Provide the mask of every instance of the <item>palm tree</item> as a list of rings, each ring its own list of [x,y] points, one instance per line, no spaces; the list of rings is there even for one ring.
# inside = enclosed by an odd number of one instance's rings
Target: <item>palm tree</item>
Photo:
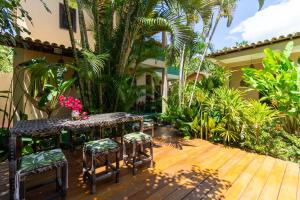
[[[68,30],[70,38],[71,45],[73,52],[75,62],[75,66],[78,66],[79,59],[78,58],[78,52],[77,52],[75,39],[73,29],[71,18],[70,8],[69,4],[69,0],[64,0],[65,13],[68,26]],[[82,80],[81,80],[79,75],[77,71],[75,71],[75,76],[77,77],[79,85],[79,90],[81,98],[83,105],[85,105],[85,100],[83,92],[84,90]]]
[[[179,3],[182,5],[183,9],[184,14],[185,12],[187,26],[188,26],[192,29],[194,29],[194,25],[201,19],[205,27],[208,25],[209,21],[214,5],[213,1],[209,0],[200,0],[185,1],[179,0]],[[182,101],[182,95],[185,81],[184,80],[185,65],[187,58],[188,54],[190,54],[190,59],[193,55],[193,53],[200,53],[198,52],[192,52],[192,49],[195,49],[194,45],[198,45],[198,43],[192,42],[189,44],[185,44],[182,48],[181,52],[180,53],[180,65],[179,90],[178,88],[179,96],[179,108],[181,107]],[[186,47],[188,46],[189,48]]]
[[[117,80],[126,80],[126,77],[130,77],[132,66],[138,67],[140,62],[146,58],[140,50],[149,40],[152,36],[162,31],[169,32],[171,39],[171,46],[173,50],[178,52],[185,42],[190,39],[190,29],[183,24],[183,18],[177,13],[175,4],[177,0],[124,0],[118,1],[96,0],[77,0],[79,10],[85,9],[87,13],[90,13],[93,19],[93,24],[92,29],[94,33],[95,41],[95,52],[89,52],[89,55],[94,54],[94,56],[82,57],[85,59],[94,59],[99,57],[104,54],[109,54],[106,59],[99,72],[91,81],[91,85],[87,84],[85,79],[83,85],[87,90],[91,90],[93,95],[92,99],[99,102],[96,107],[103,107],[107,111],[118,110],[118,104],[121,99],[120,89],[122,85],[111,91],[111,82],[106,81],[113,77]],[[86,31],[83,25],[80,25],[81,29],[81,37],[83,41],[85,37]],[[86,66],[79,63],[76,67],[79,71],[84,72]],[[125,84],[121,81],[114,81],[114,84]],[[87,68],[92,70],[97,64]],[[73,41],[71,33],[70,34],[71,41]],[[81,18],[80,23],[84,22]],[[79,55],[81,58],[82,51]],[[114,21],[117,17],[118,21]],[[89,64],[93,62],[85,62]],[[79,5],[81,2],[83,5]],[[90,74],[96,74],[87,72]]]
[[[218,25],[220,20],[222,17],[227,18],[227,24],[228,28],[231,24],[233,19],[233,16],[238,0],[216,0],[216,6],[218,6],[218,11],[217,16],[215,20],[214,25],[211,31],[210,30],[210,35],[206,43],[206,45],[203,53],[201,59],[197,72],[197,74],[190,99],[189,104],[189,106],[191,106],[193,99],[195,89],[197,82],[199,78],[199,74],[200,72],[207,53],[208,49],[210,45],[216,29]],[[259,10],[261,9],[264,3],[264,0],[258,0],[259,4]]]

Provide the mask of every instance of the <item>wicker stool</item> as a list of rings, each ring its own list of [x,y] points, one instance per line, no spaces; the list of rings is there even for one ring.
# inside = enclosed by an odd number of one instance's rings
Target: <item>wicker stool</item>
[[[60,196],[64,199],[66,197],[66,193],[68,182],[68,164],[66,159],[61,149],[52,149],[54,150],[44,151],[23,156],[20,161],[20,167],[16,174],[15,196],[15,199],[25,199],[25,195],[26,191],[25,184],[26,178],[32,175],[41,173],[49,171],[55,169],[56,171],[56,180],[57,193],[49,198],[54,198]],[[42,184],[34,188],[39,187],[47,184]],[[50,197],[48,196],[47,199]]]
[[[150,166],[152,169],[153,165],[153,146],[152,137],[148,135],[141,132],[136,132],[124,135],[123,150],[123,158],[126,165],[132,165],[132,171],[134,176],[137,170],[137,166],[150,161]],[[126,152],[127,145],[132,145],[132,154],[130,155],[129,156]],[[149,156],[144,150],[144,145],[149,143],[150,152]],[[145,158],[141,159],[143,155]]]
[[[120,171],[119,166],[119,152],[120,148],[116,142],[110,139],[106,138],[107,139],[104,139],[88,142],[84,144],[83,153],[83,179],[85,182],[88,178],[91,188],[91,192],[93,195],[96,191],[96,182],[97,182],[112,176],[116,173],[116,178],[115,180],[117,184],[119,181],[119,175]],[[97,159],[102,160],[104,161],[106,169],[105,169],[104,173],[96,174],[97,163]],[[112,165],[109,161],[108,156],[112,154],[115,153],[116,159],[116,166]],[[87,160],[87,156],[90,156],[91,160],[91,163],[89,167],[88,166]]]

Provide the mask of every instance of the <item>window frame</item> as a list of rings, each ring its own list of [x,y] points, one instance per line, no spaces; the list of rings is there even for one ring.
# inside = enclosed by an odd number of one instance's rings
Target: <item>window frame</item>
[[[62,29],[68,30],[67,17],[66,19],[65,7],[63,3],[59,3],[59,28]],[[77,9],[76,9],[69,7],[71,16],[72,26],[73,32],[75,32],[76,34],[77,28]]]

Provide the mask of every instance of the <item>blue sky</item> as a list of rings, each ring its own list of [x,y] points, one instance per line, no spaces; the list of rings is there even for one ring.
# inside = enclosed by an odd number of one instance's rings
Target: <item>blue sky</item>
[[[254,42],[260,40],[269,39],[272,37],[276,37],[283,34],[283,35],[298,31],[300,31],[300,27],[295,27],[294,23],[300,24],[299,20],[300,14],[300,6],[295,11],[291,10],[290,14],[286,9],[291,9],[297,5],[299,5],[300,0],[266,0],[263,9],[258,13],[258,0],[240,0],[237,6],[232,24],[230,27],[226,27],[226,20],[224,19],[221,20],[213,38],[213,45],[216,50],[221,49],[225,47],[229,47],[234,46],[237,41],[241,41],[245,40],[250,42]],[[197,25],[195,30],[200,29],[200,25]],[[279,27],[286,23],[285,27]],[[276,23],[278,21],[283,24]],[[294,18],[297,17],[297,20]]]

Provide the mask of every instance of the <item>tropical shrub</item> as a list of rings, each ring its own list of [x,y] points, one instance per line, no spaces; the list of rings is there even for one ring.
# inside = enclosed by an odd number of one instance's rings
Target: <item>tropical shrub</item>
[[[245,68],[243,69],[245,82],[249,85],[249,87],[258,91],[262,96],[261,101],[265,102],[282,113],[285,117],[282,118],[282,123],[286,131],[290,133],[299,133],[300,129],[300,68],[294,63],[289,58],[291,54],[293,47],[293,42],[289,42],[284,51],[275,52],[270,49],[265,49],[264,52],[266,56],[263,60],[263,69]]]
[[[225,86],[221,88],[214,89],[214,93],[211,101],[208,101],[208,109],[207,109],[209,117],[214,117],[216,124],[215,128],[211,130],[215,138],[219,138],[219,137],[223,138],[223,143],[230,143],[239,141],[240,135],[242,130],[243,120],[243,112],[245,105],[241,92],[239,90],[226,88]]]
[[[261,102],[254,100],[249,101],[251,102],[247,102],[244,110],[245,118],[247,121],[247,126],[252,130],[254,130],[257,144],[259,143],[259,135],[263,126],[270,125],[273,121],[275,117],[278,117],[279,112],[266,105],[265,103],[259,103]]]
[[[170,96],[167,101],[168,107],[167,111],[163,116],[164,119],[170,122],[188,138],[195,137],[209,140],[215,142],[237,146],[245,149],[291,161],[300,162],[300,138],[288,132],[286,127],[294,127],[294,131],[300,127],[294,122],[298,120],[293,114],[289,114],[290,109],[283,110],[273,104],[269,96],[264,97],[260,100],[243,100],[241,91],[234,89],[230,89],[224,86],[216,84],[209,84],[209,77],[206,77],[197,84],[194,100],[190,107],[188,104],[188,100],[191,94],[192,88],[191,84],[187,84],[183,91],[181,106],[179,108],[178,88],[178,84],[172,84],[172,88]],[[248,68],[248,72],[255,76],[259,75],[266,76],[264,82],[257,78],[257,82],[263,86],[267,87],[268,76],[258,70]],[[296,103],[285,102],[273,93],[274,97],[278,98],[283,102],[279,102],[284,106],[297,107]],[[288,81],[291,70],[285,72],[287,77],[281,81]],[[297,98],[297,92],[292,92],[295,98],[289,102],[292,102]],[[226,80],[224,72],[219,80]],[[252,77],[248,76],[249,81],[253,81]],[[279,81],[278,85],[274,84],[276,88],[281,82]],[[272,89],[278,92],[278,88]],[[291,67],[292,71],[296,68]]]
[[[264,128],[259,136],[258,135],[260,143],[256,143],[256,137],[252,134],[245,134],[245,139],[241,143],[241,147],[245,148],[245,149],[254,151],[257,153],[265,154],[285,160],[288,160],[300,163],[300,140],[298,136],[292,135],[288,133],[283,130],[278,130],[274,127],[270,128]]]

